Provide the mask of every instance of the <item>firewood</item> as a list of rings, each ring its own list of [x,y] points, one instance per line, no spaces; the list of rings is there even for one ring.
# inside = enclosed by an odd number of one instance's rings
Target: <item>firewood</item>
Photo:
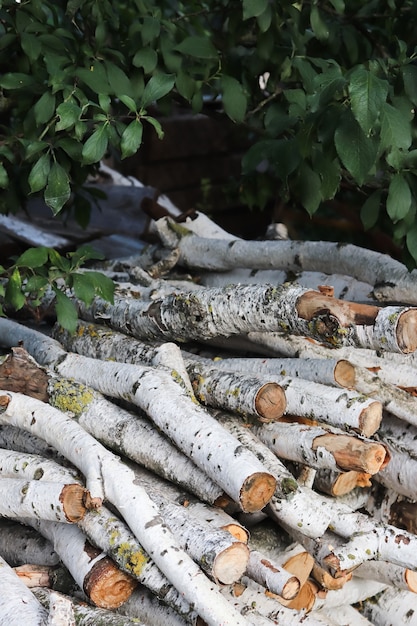
[[[328,431],[319,427],[302,425],[295,423],[274,423],[252,428],[257,435],[278,457],[306,464],[312,467],[333,469],[352,470],[376,474],[388,463],[387,451],[384,446],[368,439],[361,439],[336,430]]]
[[[361,607],[361,611],[372,623],[381,626],[388,626],[391,624],[407,623],[411,626],[416,626],[417,622],[416,603],[416,598],[415,594],[408,591],[397,590],[395,587],[389,587],[376,597],[369,600],[365,599]]]
[[[372,626],[371,622],[362,615],[357,609],[350,605],[341,605],[343,606],[327,608],[325,607],[319,612],[323,613],[333,620],[335,626],[346,626],[347,624],[350,626]]]
[[[300,592],[300,582],[298,578],[272,562],[263,554],[255,550],[251,550],[247,570],[247,575],[273,593],[287,600],[293,599]]]
[[[17,522],[13,520],[0,519],[0,555],[13,567],[19,566],[28,563],[50,567],[56,566],[59,562],[59,557],[50,542],[33,529]]]
[[[91,606],[78,601],[74,598],[58,593],[47,588],[38,587],[32,590],[34,594],[41,604],[49,610],[51,614],[54,605],[57,601],[61,602],[64,601],[71,604],[71,610],[75,619],[74,623],[70,621],[62,623],[62,626],[72,626],[73,623],[81,626],[91,624],[99,624],[103,626],[148,626],[147,622],[139,618],[132,618],[120,615],[117,612],[98,607]],[[172,622],[177,626],[184,626],[184,622],[177,621],[178,623]],[[61,624],[56,625],[61,626]]]
[[[314,484],[314,488],[326,494],[337,497],[340,496],[345,495],[358,487],[363,488],[371,487],[372,483],[370,479],[372,475],[369,473],[352,470],[350,471],[341,472],[329,469],[321,469],[316,474]]]
[[[2,623],[12,626],[21,626],[23,622],[28,626],[46,626],[47,623],[48,613],[23,582],[19,580],[17,575],[4,559],[0,557],[0,612]]]
[[[365,579],[369,579],[381,582],[395,588],[417,593],[417,572],[385,561],[369,561],[360,565],[354,572],[355,577]]]
[[[73,523],[82,519],[86,511],[86,503],[89,498],[86,489],[77,484],[68,484],[53,482],[0,477],[0,515],[11,518],[31,517],[69,523]]]
[[[175,578],[175,585],[189,601],[198,605],[200,614],[215,623],[217,612],[230,615],[230,619],[235,619],[237,624],[244,623],[222,600],[194,562],[181,550],[163,522],[156,507],[150,500],[145,491],[136,484],[133,472],[125,466],[74,422],[55,409],[38,400],[17,394],[10,392],[0,395],[1,421],[13,423],[15,419],[19,425],[43,436],[46,441],[53,439],[57,449],[63,448],[68,458],[87,475],[86,482],[93,497],[103,497],[105,491],[109,500],[118,508],[122,509],[125,520],[147,551],[170,580]],[[73,441],[77,441],[77,445],[67,447],[68,439],[62,441],[61,432]],[[136,506],[125,508],[126,498],[131,498]],[[124,484],[124,490],[119,489],[119,480]],[[91,474],[95,465],[94,479]],[[181,569],[177,564],[181,559]],[[213,598],[211,604],[208,598]]]
[[[83,532],[76,526],[30,518],[21,519],[33,527],[51,542],[54,548],[78,585],[95,605],[104,608],[115,608],[121,605],[130,596],[137,584],[133,578],[121,571],[105,553],[88,542]]]

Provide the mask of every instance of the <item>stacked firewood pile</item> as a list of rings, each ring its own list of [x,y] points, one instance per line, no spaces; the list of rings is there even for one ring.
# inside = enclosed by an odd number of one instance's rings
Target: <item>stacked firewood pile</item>
[[[0,318],[0,345],[5,350],[0,364],[0,529],[0,624],[213,625],[307,624],[312,625],[417,624],[417,275],[388,257],[349,245],[284,240],[244,241],[227,234],[200,213],[177,217],[159,215],[153,222],[155,241],[136,257],[111,261],[101,267],[118,283],[114,305],[97,298],[89,308],[78,302],[80,320],[74,336],[57,326],[36,328],[8,319]]]

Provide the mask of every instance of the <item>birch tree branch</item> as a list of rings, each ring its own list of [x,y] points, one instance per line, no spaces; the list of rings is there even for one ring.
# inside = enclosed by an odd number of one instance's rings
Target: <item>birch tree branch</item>
[[[9,626],[21,626],[22,622],[27,626],[47,626],[48,613],[42,606],[32,593],[18,577],[14,571],[2,557],[0,557],[0,614],[3,622]]]
[[[0,519],[0,555],[13,567],[19,566],[28,563],[50,567],[56,566],[59,562],[59,557],[52,547],[51,543],[32,528],[23,525],[13,520]]]

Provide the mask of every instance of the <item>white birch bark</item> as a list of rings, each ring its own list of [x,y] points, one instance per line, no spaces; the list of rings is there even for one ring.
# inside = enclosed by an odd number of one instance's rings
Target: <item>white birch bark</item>
[[[356,375],[355,378],[355,387],[359,392],[376,399],[382,403],[386,411],[411,424],[417,425],[417,398],[409,393],[390,384],[385,383],[366,368],[355,366]],[[415,383],[417,386],[417,369]]]
[[[314,488],[319,491],[325,494],[337,497],[344,496],[349,493],[358,488],[364,489],[372,487],[371,474],[369,473],[359,471],[346,471],[342,472],[329,469],[321,469],[317,470],[314,482]]]
[[[237,438],[244,447],[256,454],[263,464],[277,480],[275,494],[266,509],[269,514],[280,523],[285,521],[290,526],[301,528],[306,535],[313,537],[320,537],[326,529],[332,517],[332,512],[324,510],[322,498],[309,489],[298,486],[294,477],[278,458],[253,433],[242,424],[241,420],[229,414],[216,412],[214,414],[223,426]]]
[[[251,550],[248,564],[246,572],[248,576],[264,587],[270,592],[280,596],[287,600],[293,599],[298,593],[300,589],[300,582],[298,578],[274,563],[263,554],[255,550]]]
[[[390,463],[375,477],[378,482],[404,496],[414,500],[417,498],[417,488],[416,484],[417,466],[417,459],[410,457],[409,454],[396,450],[388,446],[390,453]]]
[[[186,618],[181,617],[175,610],[161,602],[144,587],[139,587],[121,607],[117,609],[117,613],[135,619],[141,618],[147,626],[185,626],[190,623],[193,626],[199,626],[201,620],[198,616],[191,614]]]
[[[304,317],[298,312],[303,296],[320,297],[320,293],[305,289],[301,285],[284,285],[274,287],[267,285],[237,285],[221,288],[197,288],[179,293],[172,293],[153,301],[116,298],[114,305],[97,298],[89,308],[81,302],[77,302],[81,317],[89,321],[103,320],[111,327],[141,339],[198,340],[232,336],[251,332],[280,331],[315,338],[330,346],[355,345],[361,347],[376,347],[395,352],[413,352],[417,346],[411,330],[414,326],[417,310],[409,307],[372,307],[367,327],[355,323],[355,314],[346,303],[326,296],[326,305],[313,310]]]
[[[49,592],[49,607],[48,626],[76,626],[73,604],[69,597],[65,597],[63,594],[53,591]]]
[[[326,468],[336,470],[353,470],[375,474],[385,465],[386,450],[384,446],[369,439],[363,439],[334,430],[329,431],[321,427],[295,423],[276,422],[252,427],[254,432],[278,457],[307,465],[317,469]]]
[[[191,605],[183,597],[162,573],[148,555],[126,524],[112,513],[104,506],[92,513],[88,513],[78,525],[93,545],[97,546],[107,554],[118,566],[121,570],[129,574],[181,615],[185,616],[189,620],[196,620],[197,616]]]
[[[69,484],[54,482],[0,477],[0,515],[8,518],[31,517],[59,522],[72,523],[79,521],[85,515],[86,509],[84,503],[88,495],[85,489],[77,484]]]
[[[115,608],[121,605],[131,594],[137,583],[132,577],[120,571],[105,553],[88,542],[84,533],[75,525],[65,525],[55,522],[30,518],[21,519],[34,528],[50,541],[77,584],[94,604],[103,608]]]
[[[346,360],[341,359],[283,358],[256,358],[258,357],[244,358],[235,357],[233,358],[219,358],[215,360],[214,364],[216,368],[228,371],[237,371],[255,374],[256,375],[265,375],[272,374],[276,376],[288,377],[295,377],[315,382],[332,386],[354,388],[355,377],[353,366]]]
[[[352,277],[334,274],[329,275],[322,272],[302,271],[293,272],[289,277],[288,272],[279,270],[255,270],[235,267],[237,268],[229,271],[219,272],[214,271],[208,272],[199,272],[199,283],[205,286],[221,286],[239,283],[242,284],[282,284],[285,282],[296,282],[304,287],[311,289],[317,289],[319,285],[327,285],[333,288],[335,298],[349,300],[358,302],[375,303],[375,299],[372,296],[372,287],[370,284],[356,280]]]
[[[19,566],[27,563],[31,563],[35,565],[56,566],[59,562],[59,557],[50,542],[33,529],[11,520],[0,519],[0,555],[13,567]]]
[[[398,590],[395,588],[390,587],[375,598],[371,598],[363,603],[361,610],[368,619],[374,624],[378,624],[378,626],[390,626],[393,624],[407,624],[407,626],[417,626],[417,620],[416,595],[410,592]]]
[[[16,427],[6,424],[0,425],[0,447],[11,451],[39,455],[45,458],[56,459],[60,456],[57,451],[43,440],[28,432]]]
[[[149,626],[149,623],[137,617],[127,617],[106,609],[91,606],[85,603],[77,602],[74,598],[60,594],[47,588],[38,587],[32,591],[36,597],[44,607],[49,608],[58,595],[71,603],[71,608],[75,617],[77,626],[111,626]],[[48,624],[48,626],[55,626],[55,623]],[[64,626],[71,626],[70,622],[69,624]]]
[[[235,502],[239,502],[243,510],[257,510],[263,508],[272,495],[276,482],[254,455],[237,444],[236,439],[225,431],[202,407],[195,405],[170,376],[164,372],[143,366],[97,361],[69,353],[67,358],[56,366],[56,370],[62,375],[69,378],[75,375],[79,381],[92,386],[103,394],[129,400],[144,410],[158,427],[190,458],[218,484]],[[180,413],[182,420],[177,420]]]
[[[327,273],[330,267],[333,273],[350,276],[374,286],[374,296],[380,300],[396,301],[417,304],[417,299],[414,294],[415,280],[415,272],[409,272],[405,266],[386,255],[349,244],[340,245],[339,243],[316,241],[248,241],[240,240],[232,242],[219,239],[215,240],[191,235],[182,238],[176,244],[180,250],[180,263],[186,267],[222,271],[242,267],[252,269],[278,269],[296,271],[308,270]]]
[[[313,607],[318,610],[324,607],[328,608],[346,605],[356,604],[376,595],[387,588],[387,585],[378,581],[359,579],[354,576],[340,589],[334,590],[330,590],[322,597],[317,596]]]
[[[411,389],[415,385],[417,366],[416,353],[403,354],[365,349],[349,346],[338,348],[330,348],[318,343],[312,342],[303,337],[291,336],[275,333],[249,333],[248,338],[255,344],[261,345],[278,355],[282,355],[286,357],[304,359],[308,358],[333,359],[345,359],[354,365],[370,369],[383,382]]]
[[[179,546],[163,522],[156,507],[141,487],[135,483],[134,474],[78,425],[59,411],[41,402],[9,392],[1,397],[7,401],[7,406],[0,417],[1,421],[24,427],[52,443],[59,449],[66,452],[68,459],[86,475],[94,469],[93,480],[86,479],[87,483],[97,487],[101,495],[105,493],[108,500],[114,504],[142,545],[167,577],[177,588],[189,602],[193,602],[202,617],[210,624],[244,624],[246,621],[230,612],[230,608],[222,602],[214,587],[198,567]],[[92,496],[96,495],[94,489],[89,488]],[[177,562],[182,559],[181,568]],[[125,486],[120,490],[120,483]]]
[[[8,450],[0,448],[0,476],[6,478],[25,478],[29,480],[44,480],[52,482],[82,483],[82,475],[75,468],[65,467],[51,459],[45,458],[38,454],[33,454],[25,453],[13,450]]]
[[[190,376],[195,394],[198,400],[206,405],[236,413],[245,417],[253,417],[262,422],[269,422],[280,418],[284,414],[286,407],[285,393],[278,383],[269,381],[266,375],[263,381],[258,377],[230,371],[220,371],[216,368],[200,364],[188,364],[187,370]]]
[[[157,430],[151,422],[138,411],[133,413],[115,405],[92,388],[68,379],[51,375],[48,388],[51,405],[75,417],[78,423],[96,439],[117,453],[127,457],[169,480],[182,486],[207,502],[213,503],[224,493],[221,487],[212,480],[183,453],[178,450],[172,443]]]
[[[372,626],[371,622],[358,611],[357,609],[350,605],[343,605],[338,607],[332,607],[328,609],[325,607],[320,611],[333,620],[334,624],[338,626]]]
[[[48,613],[42,606],[32,593],[18,577],[14,571],[2,557],[0,557],[0,618],[3,624],[10,626],[38,626],[47,626]]]
[[[405,590],[417,594],[417,572],[385,561],[367,561],[354,570],[354,576],[362,579],[375,580],[397,589]]]

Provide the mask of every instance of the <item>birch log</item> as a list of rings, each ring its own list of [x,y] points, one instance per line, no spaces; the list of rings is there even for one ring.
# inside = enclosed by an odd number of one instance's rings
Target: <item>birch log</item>
[[[250,373],[258,375],[265,375],[272,374],[283,377],[287,376],[300,378],[318,383],[349,388],[354,388],[355,374],[354,366],[347,359],[331,359],[330,357],[326,359],[301,358],[270,358],[252,357],[250,358],[234,357],[232,358],[215,358],[215,364],[216,368],[229,371],[237,371]]]
[[[78,602],[72,598],[48,589],[38,587],[32,591],[42,605],[50,610],[53,604],[58,598],[71,603],[71,609],[75,619],[74,623],[78,626],[94,626],[99,624],[101,626],[149,626],[147,622],[138,617],[132,617],[122,616],[113,611],[97,607],[90,606],[85,603]],[[62,623],[62,626],[72,626],[72,622]],[[55,621],[47,625],[50,626],[55,626]],[[185,626],[179,622],[177,626]],[[61,626],[61,624],[56,625]]]
[[[55,362],[55,370],[61,375],[69,378],[74,377],[79,381],[92,386],[99,391],[113,397],[122,397],[141,407],[157,426],[174,441],[176,445],[218,484],[234,501],[240,503],[243,510],[251,511],[262,509],[274,493],[275,481],[269,473],[265,472],[261,463],[249,452],[237,444],[236,439],[228,434],[202,407],[196,405],[192,401],[166,372],[158,371],[152,368],[100,361],[65,352],[55,340],[49,340],[23,332],[24,338],[28,338],[29,352],[42,363],[45,361],[51,365]],[[12,334],[13,325],[4,324],[3,340],[14,343],[17,336]],[[177,419],[178,412],[182,414],[182,420]],[[164,393],[156,393],[163,387]],[[19,331],[17,324],[13,330]]]
[[[116,329],[141,339],[198,340],[225,337],[251,332],[280,331],[311,337],[331,346],[352,345],[385,349],[394,352],[413,352],[417,346],[414,337],[414,330],[417,318],[417,309],[393,306],[381,308],[370,305],[358,305],[337,300],[300,286],[285,284],[277,287],[250,285],[246,286],[238,285],[222,288],[195,288],[191,291],[171,294],[154,301],[136,300],[116,297],[114,305],[97,298],[89,308],[77,301],[81,317],[89,321],[99,320]]]
[[[22,581],[20,581],[17,575],[4,559],[0,556],[0,609],[1,621],[8,626],[35,626],[47,626],[48,613]]]
[[[155,564],[149,557],[126,524],[104,506],[92,514],[87,514],[79,525],[92,544],[100,548],[116,563],[119,568],[137,580],[180,615],[185,616],[190,621],[196,621],[198,616],[191,606],[161,572]]]
[[[68,484],[53,482],[0,477],[0,515],[11,518],[32,517],[59,522],[74,523],[80,520],[85,515],[86,509],[85,503],[88,498],[87,491],[81,486],[77,484]]]
[[[190,234],[178,239],[176,245],[180,251],[180,263],[186,267],[222,271],[240,267],[252,269],[278,269],[294,271],[306,270],[327,273],[330,266],[334,273],[350,276],[374,286],[374,295],[378,300],[405,302],[416,305],[417,299],[414,294],[415,282],[415,272],[409,272],[405,266],[387,255],[369,250],[350,244],[316,241],[292,241],[288,240],[259,242],[239,240],[231,242],[220,239],[212,240]],[[162,218],[157,224],[159,233],[166,232],[169,227],[168,218]]]
[[[31,518],[21,519],[25,523],[33,527],[52,543],[56,551],[78,585],[95,605],[107,609],[119,607],[130,596],[137,584],[133,578],[119,570],[111,559],[103,552],[88,542],[83,532],[76,525],[70,525]]]
[[[391,626],[391,624],[407,624],[407,626],[417,626],[416,595],[407,591],[398,590],[392,587],[389,587],[375,598],[371,598],[362,603],[361,610],[366,617],[374,624],[378,624],[378,626]]]
[[[391,587],[412,592],[417,594],[417,572],[385,561],[369,561],[360,565],[354,572],[355,577],[378,581],[386,584]]]
[[[317,471],[314,481],[314,488],[319,491],[325,494],[337,497],[345,495],[351,492],[357,488],[368,488],[372,486],[372,483],[370,479],[372,475],[370,473],[355,471],[348,471],[342,472],[329,469],[322,469]]]
[[[13,567],[19,566],[27,563],[31,563],[35,565],[44,565],[49,567],[56,566],[59,562],[59,557],[50,542],[33,529],[12,520],[0,519],[0,555]]]
[[[290,600],[298,595],[300,588],[300,582],[298,578],[279,566],[278,564],[274,563],[263,554],[255,550],[251,550],[247,570],[247,575],[254,580],[266,588],[270,592],[280,596],[286,600]]]
[[[195,563],[181,550],[163,522],[155,505],[150,500],[142,488],[136,484],[133,472],[124,465],[72,420],[53,408],[37,400],[10,392],[0,395],[1,421],[24,427],[52,443],[66,455],[86,476],[86,482],[92,486],[90,490],[94,498],[99,492],[101,498],[105,495],[118,509],[140,542],[169,580],[174,581],[178,590],[182,592],[187,600],[194,603],[201,616],[210,624],[225,623],[244,624],[245,620],[231,612],[216,590]],[[124,489],[120,491],[120,484],[124,484]],[[181,560],[181,568],[177,563]]]
[[[336,470],[352,470],[374,474],[380,471],[389,461],[386,448],[382,445],[368,439],[363,439],[334,430],[328,431],[322,428],[294,423],[275,423],[271,424],[264,424],[260,427],[252,427],[255,433],[278,457],[302,463],[318,469],[325,468]]]
[[[324,508],[322,498],[314,493],[311,489],[300,487],[291,473],[275,455],[248,429],[242,423],[240,419],[228,414],[217,411],[213,413],[223,426],[229,430],[240,441],[241,445],[250,450],[256,455],[275,477],[277,481],[276,493],[266,509],[269,514],[280,523],[285,521],[291,526],[302,528],[306,535],[313,537],[320,537],[325,531],[333,515],[331,511]]]

